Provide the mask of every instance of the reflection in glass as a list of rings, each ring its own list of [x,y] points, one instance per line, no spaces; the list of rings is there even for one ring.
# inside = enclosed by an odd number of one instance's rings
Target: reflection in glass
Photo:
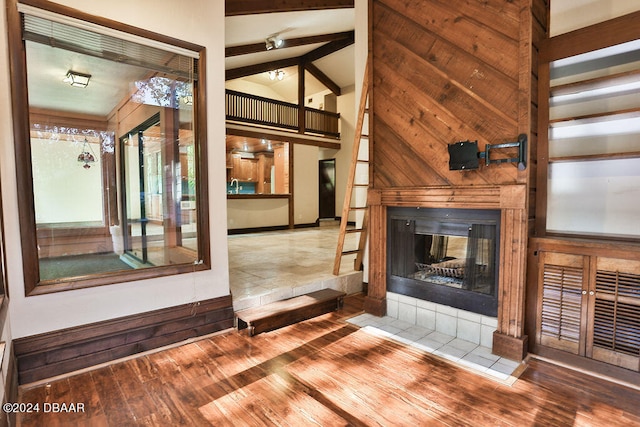
[[[200,258],[198,252],[196,202],[196,153],[194,130],[194,90],[197,62],[195,57],[117,39],[113,36],[26,16],[25,26],[30,122],[30,141],[40,281],[61,281],[85,279],[92,275],[103,275],[135,269],[197,262]],[[63,81],[71,63],[76,70],[92,76],[85,88],[73,87]]]

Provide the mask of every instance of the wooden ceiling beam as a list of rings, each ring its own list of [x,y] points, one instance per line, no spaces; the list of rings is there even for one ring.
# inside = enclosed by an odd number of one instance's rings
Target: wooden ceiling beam
[[[354,0],[301,0],[297,2],[293,2],[288,0],[225,0],[225,16],[234,16],[255,14],[300,11],[352,8],[354,7]]]
[[[326,87],[332,91],[336,96],[341,96],[341,88],[332,80],[312,63],[305,63],[304,66],[306,70]]]
[[[353,44],[355,41],[354,34],[350,38],[336,41],[328,43],[306,54],[301,57],[301,61],[304,63],[309,63],[333,53]]]
[[[226,70],[225,76],[225,80],[231,80],[258,74],[272,70],[284,68],[292,66],[297,66],[300,62],[300,57],[295,57],[276,61],[272,61],[233,69]]]
[[[284,39],[283,46],[278,49],[281,49],[312,44],[332,42],[344,40],[354,39],[354,31],[345,31],[347,32],[335,33],[288,39]],[[265,42],[251,44],[227,47],[225,50],[225,57],[237,56],[247,54],[265,52],[266,50]]]

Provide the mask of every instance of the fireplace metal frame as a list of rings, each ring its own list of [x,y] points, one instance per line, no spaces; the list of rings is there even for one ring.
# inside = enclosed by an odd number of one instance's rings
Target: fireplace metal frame
[[[497,317],[499,288],[500,238],[500,222],[501,214],[500,210],[480,209],[457,209],[394,207],[389,207],[387,214],[387,291],[441,304],[492,317]],[[445,224],[462,224],[470,226],[474,224],[488,224],[496,226],[494,271],[495,277],[494,293],[490,295],[431,283],[415,279],[392,275],[392,268],[394,245],[390,244],[393,239],[392,225],[395,220],[418,221],[432,221]]]

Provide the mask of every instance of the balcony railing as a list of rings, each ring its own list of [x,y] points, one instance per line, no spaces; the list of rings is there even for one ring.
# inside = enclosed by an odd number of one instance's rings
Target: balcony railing
[[[300,105],[289,103],[226,89],[226,120],[296,131],[300,133],[311,134],[316,134],[329,137],[339,138],[339,122],[340,114],[304,107],[303,123],[300,123]]]

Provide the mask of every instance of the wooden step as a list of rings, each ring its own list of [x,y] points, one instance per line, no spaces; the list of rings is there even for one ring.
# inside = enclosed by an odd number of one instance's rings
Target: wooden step
[[[248,329],[249,336],[276,329],[337,310],[342,307],[343,299],[346,293],[330,289],[325,289],[292,298],[275,302],[265,305],[240,311],[235,314],[238,330]]]

